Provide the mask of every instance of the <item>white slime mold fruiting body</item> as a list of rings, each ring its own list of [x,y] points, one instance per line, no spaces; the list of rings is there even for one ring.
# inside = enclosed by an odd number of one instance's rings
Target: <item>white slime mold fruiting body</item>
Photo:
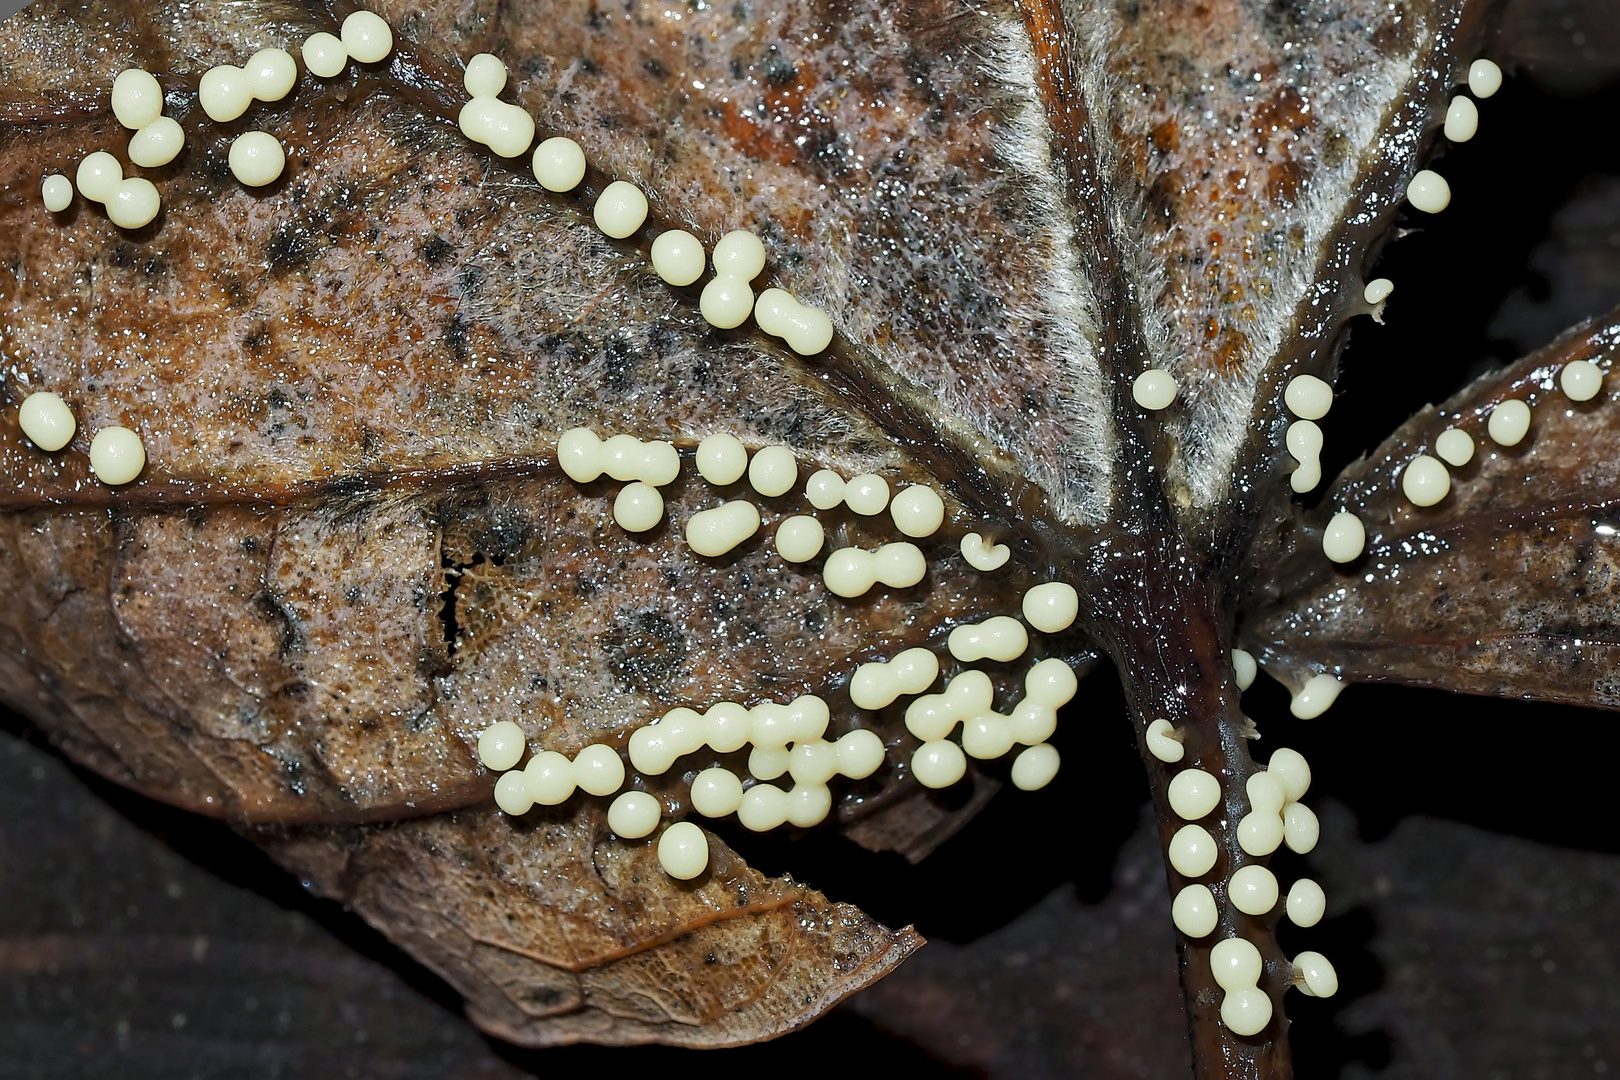
[[[1308,928],[1316,925],[1325,914],[1326,902],[1325,894],[1321,886],[1312,879],[1302,878],[1294,882],[1288,893],[1285,905],[1285,910],[1289,919],[1298,926]]]
[[[1184,887],[1178,892],[1172,903],[1172,919],[1178,930],[1190,939],[1198,939],[1208,936],[1217,927],[1219,911],[1214,896],[1208,887],[1202,884],[1193,884]]]
[[[513,721],[505,720],[493,723],[480,734],[478,742],[478,755],[485,767],[493,771],[502,772],[516,767],[526,749],[526,737],[521,727]]]
[[[1253,811],[1240,819],[1237,829],[1238,842],[1243,851],[1256,858],[1270,856],[1284,841],[1284,826],[1281,816],[1275,812]]]
[[[655,271],[664,282],[676,286],[685,286],[693,284],[702,276],[706,261],[703,247],[697,237],[683,230],[668,230],[660,233],[651,245],[650,256]]]
[[[1048,658],[1034,665],[1025,676],[1025,695],[1013,708],[1010,718],[1012,735],[1016,742],[1026,745],[1042,743],[1051,738],[1056,729],[1058,711],[1073,698],[1078,688],[1078,678],[1067,662],[1059,658]]]
[[[1182,760],[1185,754],[1185,750],[1178,732],[1169,720],[1161,718],[1152,721],[1146,730],[1145,739],[1148,750],[1155,758],[1166,763],[1173,764]]]
[[[545,190],[556,193],[572,192],[583,181],[586,171],[586,161],[582,148],[574,140],[564,137],[551,137],[542,141],[535,149],[531,159],[531,169],[537,181]]]
[[[1287,802],[1299,802],[1308,791],[1311,781],[1311,771],[1305,757],[1291,748],[1281,747],[1272,753],[1266,767],[1266,775],[1273,777],[1280,786]]]
[[[1322,545],[1324,553],[1329,560],[1340,564],[1349,563],[1360,557],[1365,550],[1366,536],[1365,526],[1355,514],[1342,510],[1332,517],[1324,530]]]
[[[904,535],[915,538],[922,538],[933,535],[943,524],[945,509],[943,499],[931,487],[924,485],[911,485],[902,489],[893,499],[890,506],[891,515],[897,529]]]
[[[1258,917],[1268,914],[1275,908],[1279,895],[1279,887],[1275,876],[1267,867],[1259,865],[1247,865],[1234,872],[1229,880],[1228,895],[1234,907],[1245,914]]]
[[[1010,779],[1019,790],[1032,791],[1044,788],[1054,779],[1060,766],[1060,757],[1058,751],[1048,743],[1039,743],[1025,748],[1015,759],[1010,772]]]
[[[122,229],[140,229],[155,219],[161,208],[161,198],[154,184],[142,177],[133,177],[122,181],[106,202],[106,210],[109,220]]]
[[[581,749],[572,762],[573,777],[577,787],[591,795],[604,796],[615,793],[624,782],[625,772],[623,761],[613,749],[603,744],[592,744]]]
[[[46,209],[54,214],[67,210],[72,204],[74,192],[73,183],[63,174],[51,174],[44,179],[41,186],[41,198]]]
[[[1216,842],[1208,830],[1199,825],[1190,824],[1182,827],[1172,836],[1168,849],[1168,859],[1175,871],[1186,878],[1196,878],[1208,873],[1214,866],[1219,853]]]
[[[52,452],[62,449],[71,441],[77,429],[76,420],[71,410],[59,395],[51,392],[36,392],[31,394],[20,404],[18,414],[19,426],[26,437],[42,450]]]
[[[1492,97],[1500,88],[1503,81],[1503,74],[1501,68],[1491,60],[1480,58],[1471,63],[1467,76],[1467,83],[1469,90],[1474,96],[1483,100]]]
[[[1134,381],[1132,389],[1133,398],[1138,406],[1148,411],[1160,411],[1170,406],[1176,398],[1178,388],[1173,375],[1166,370],[1155,368],[1142,372]]]
[[[640,229],[645,222],[649,211],[648,199],[638,187],[625,181],[612,181],[600,194],[593,208],[593,219],[598,227],[605,235],[617,239],[626,239]]]
[[[790,743],[821,739],[824,735],[831,716],[826,700],[814,695],[800,695],[785,705],[771,702],[763,702],[750,709],[750,739],[756,747],[783,748]]]
[[[199,80],[198,102],[206,114],[216,122],[226,122],[237,119],[245,113],[253,98],[252,85],[246,72],[241,68],[230,65],[218,65],[205,72]]]
[[[720,767],[711,767],[700,772],[691,784],[690,799],[693,808],[705,817],[718,818],[735,813],[741,805],[744,791],[740,778],[730,770]]]
[[[747,470],[748,453],[741,441],[732,434],[721,432],[708,435],[699,443],[695,455],[695,463],[700,476],[712,485],[723,487],[738,481]]]
[[[358,10],[349,14],[343,22],[340,33],[341,41],[349,56],[362,63],[376,63],[382,61],[392,52],[393,38],[391,27],[383,18],[369,11]]]
[[[1027,622],[1036,630],[1049,634],[1062,632],[1073,625],[1079,610],[1079,595],[1072,585],[1062,582],[1048,582],[1033,587],[1024,594],[1021,603],[1022,614]]]
[[[1293,981],[1297,988],[1308,997],[1329,997],[1334,995],[1338,988],[1338,979],[1332,964],[1320,952],[1304,951],[1296,955],[1293,961]]]
[[[255,52],[244,67],[251,92],[256,99],[263,102],[274,102],[282,100],[291,92],[297,81],[297,64],[286,50],[278,48],[266,48]]]
[[[1570,400],[1580,402],[1591,400],[1601,391],[1604,377],[1603,370],[1588,360],[1574,360],[1565,365],[1559,374],[1559,385],[1563,392]]]
[[[1403,470],[1401,478],[1402,491],[1406,498],[1417,506],[1423,507],[1435,505],[1444,499],[1450,490],[1450,475],[1445,465],[1437,458],[1424,454],[1418,454]]]
[[[784,560],[794,563],[808,562],[819,555],[825,543],[825,530],[818,519],[805,515],[794,515],[783,520],[778,526],[774,536],[774,542],[778,552]]]
[[[154,76],[140,67],[122,70],[115,78],[111,92],[111,105],[115,117],[120,124],[129,130],[138,130],[150,124],[162,114],[164,99],[162,88]]]
[[[1285,443],[1288,451],[1297,462],[1297,466],[1290,476],[1290,485],[1295,492],[1304,493],[1312,490],[1320,483],[1322,474],[1319,456],[1323,445],[1323,435],[1319,426],[1312,420],[1298,420],[1291,424],[1285,433]]]
[[[957,725],[977,715],[993,711],[993,686],[988,675],[980,670],[965,670],[952,678],[941,693],[919,697],[907,707],[904,723],[913,736],[925,742],[936,742],[946,739]]]
[[[882,477],[875,474],[868,473],[855,476],[846,482],[844,501],[851,511],[862,516],[874,516],[882,512],[888,505],[890,492],[888,484]]]
[[[1167,798],[1173,812],[1183,820],[1196,821],[1206,817],[1221,803],[1221,788],[1217,779],[1207,771],[1199,769],[1185,769],[1173,776],[1167,788]]]
[[[509,771],[500,776],[495,785],[494,797],[498,807],[505,813],[512,816],[520,816],[532,809],[534,802],[528,791],[525,774],[519,771]]]
[[[831,470],[823,469],[812,474],[806,484],[806,498],[816,509],[824,511],[830,510],[842,504],[845,491],[845,482],[839,474]]]
[[[755,452],[748,466],[749,482],[756,492],[767,497],[775,497],[787,494],[798,482],[798,471],[796,455],[787,446],[774,445],[761,448]]]
[[[523,771],[525,786],[533,802],[539,805],[548,806],[561,805],[574,795],[577,786],[571,762],[563,754],[553,751],[541,751],[530,758]]]
[[[1394,291],[1394,284],[1392,280],[1387,278],[1378,278],[1366,283],[1364,287],[1363,298],[1366,303],[1375,307],[1383,305]]]
[[[1290,713],[1297,718],[1310,719],[1321,715],[1334,703],[1344,686],[1341,680],[1329,673],[1319,673],[1308,680],[1290,700]]]
[[[132,482],[142,471],[146,463],[145,449],[138,434],[121,426],[110,426],[97,431],[92,440],[89,452],[90,469],[98,479],[109,485],[118,486]]]
[[[1500,446],[1511,447],[1521,442],[1529,431],[1532,419],[1532,411],[1527,403],[1519,399],[1507,399],[1493,408],[1487,421],[1487,431],[1492,440]]]
[[[712,257],[712,263],[717,276],[734,276],[749,283],[763,271],[766,260],[766,251],[758,236],[748,230],[735,230],[725,234],[716,243]]]
[[[471,98],[496,97],[504,90],[508,77],[506,65],[495,55],[488,53],[479,53],[469,59],[466,65],[463,78],[464,87]]]
[[[720,329],[732,329],[742,325],[753,311],[754,295],[748,282],[739,276],[725,275],[710,280],[703,288],[699,301],[700,313],[709,324]]]
[[[701,828],[691,822],[678,822],[669,826],[660,837],[657,846],[657,852],[660,864],[668,875],[678,880],[691,880],[697,878],[708,868],[709,850],[707,836]]]
[[[645,792],[629,791],[618,795],[608,809],[607,818],[609,827],[614,834],[625,839],[639,839],[648,836],[655,830],[662,815],[663,807],[657,798]]]
[[[1479,113],[1477,107],[1471,98],[1461,94],[1452,99],[1446,112],[1443,130],[1445,137],[1453,143],[1462,143],[1471,140],[1478,131]]]
[[[86,199],[104,204],[112,198],[123,179],[122,166],[112,155],[99,150],[86,156],[76,170],[75,184],[78,190]]]
[[[889,661],[879,661],[862,664],[850,679],[849,691],[852,703],[861,709],[874,710],[884,708],[902,696],[922,694],[934,684],[939,674],[939,658],[929,649],[918,647],[905,650]]]
[[[349,56],[340,38],[327,32],[318,32],[309,36],[302,45],[301,52],[306,68],[320,78],[333,78],[343,73],[348,64]]]
[[[613,515],[617,524],[628,532],[639,533],[651,530],[662,520],[664,512],[664,501],[658,489],[638,481],[627,484],[616,496],[613,507]]]
[[[1431,170],[1425,169],[1418,172],[1408,186],[1407,199],[1414,208],[1432,214],[1441,212],[1450,204],[1451,192],[1448,183],[1442,176]]]
[[[679,454],[671,443],[656,441],[644,442],[628,435],[615,435],[604,441],[588,428],[574,428],[559,436],[557,448],[558,462],[564,473],[577,483],[588,483],[596,480],[605,473],[618,481],[639,481],[660,488],[673,481],[679,472]]]
[[[1258,673],[1258,665],[1254,656],[1246,650],[1240,649],[1232,649],[1231,654],[1234,682],[1240,692],[1245,691],[1253,684]]]
[[[1452,468],[1460,468],[1467,465],[1473,458],[1475,451],[1475,443],[1473,437],[1459,428],[1449,427],[1440,433],[1435,439],[1434,448],[1436,456]]]
[[[1324,418],[1331,409],[1333,394],[1331,385],[1319,378],[1307,374],[1292,378],[1285,391],[1285,406],[1296,416],[1302,419],[1314,421]]]
[[[232,141],[228,154],[228,163],[233,174],[240,183],[252,187],[262,187],[274,182],[282,175],[286,162],[285,150],[274,136],[262,131],[251,131],[242,134]]]
[[[843,598],[855,598],[863,595],[879,583],[892,588],[907,588],[918,584],[926,574],[926,560],[918,548],[907,541],[883,545],[871,552],[856,548],[841,548],[829,555],[823,567],[823,578],[828,590]]]
[[[145,168],[154,168],[169,164],[178,156],[185,143],[185,133],[180,124],[172,118],[160,116],[134,133],[131,137],[128,145],[128,154],[133,164]]]
[[[987,544],[980,533],[971,532],[964,535],[960,542],[960,550],[965,561],[974,568],[982,572],[988,572],[998,569],[1007,563],[1010,557],[1010,548],[1004,544]]]
[[[492,97],[477,97],[463,104],[458,116],[458,124],[464,136],[471,141],[486,146],[499,157],[510,159],[526,154],[533,142],[535,131],[535,121],[524,109]]]
[[[1022,623],[1008,616],[994,616],[981,623],[960,625],[952,630],[948,639],[948,649],[957,660],[967,663],[988,659],[1004,662],[1016,659],[1027,650],[1029,640],[1027,631]]]
[[[912,755],[911,766],[913,775],[922,786],[934,789],[946,788],[960,781],[966,773],[966,757],[962,749],[948,740],[925,741]]]
[[[755,535],[760,528],[761,518],[757,507],[745,500],[733,500],[714,508],[698,512],[688,519],[685,529],[686,544],[695,552],[706,557],[716,557],[726,554]]]

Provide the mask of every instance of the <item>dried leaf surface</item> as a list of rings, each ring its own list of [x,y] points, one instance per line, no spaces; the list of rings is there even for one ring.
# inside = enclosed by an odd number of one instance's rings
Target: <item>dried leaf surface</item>
[[[1293,687],[1321,669],[1355,681],[1387,681],[1480,694],[1620,708],[1620,651],[1615,622],[1615,492],[1620,491],[1620,440],[1611,384],[1590,401],[1572,402],[1559,387],[1563,365],[1583,359],[1610,373],[1620,341],[1620,328],[1612,313],[1470,386],[1442,405],[1422,411],[1366,459],[1346,471],[1312,518],[1261,535],[1258,564],[1278,567],[1274,598],[1242,632],[1268,666]],[[1437,506],[1416,507],[1401,495],[1401,472],[1418,453],[1433,453],[1435,436],[1451,426],[1470,433],[1478,447],[1471,463],[1451,471],[1451,492]],[[1367,554],[1341,567],[1320,557],[1322,522],[1340,508],[1356,512],[1367,526]],[[1486,433],[1491,410],[1508,399],[1524,401],[1533,409],[1530,433],[1516,446],[1497,446]]]

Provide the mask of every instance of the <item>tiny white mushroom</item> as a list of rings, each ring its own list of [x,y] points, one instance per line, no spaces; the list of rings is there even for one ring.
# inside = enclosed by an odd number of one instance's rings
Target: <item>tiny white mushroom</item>
[[[1346,511],[1340,511],[1331,518],[1324,530],[1322,544],[1324,553],[1329,560],[1340,564],[1349,563],[1360,557],[1365,550],[1366,536],[1365,526],[1356,514]]]
[[[1501,68],[1491,60],[1481,58],[1475,60],[1469,67],[1467,81],[1470,92],[1479,99],[1486,99],[1494,95],[1501,88],[1503,76]]]
[[[1133,398],[1141,408],[1151,411],[1159,411],[1168,407],[1175,399],[1177,392],[1177,385],[1172,374],[1164,369],[1152,368],[1141,373],[1134,382],[1132,390]]]
[[[1508,447],[1515,446],[1523,440],[1528,432],[1532,421],[1532,411],[1527,403],[1521,399],[1511,398],[1501,402],[1492,409],[1487,422],[1487,431],[1491,439],[1500,446]]]
[[[1448,465],[1457,468],[1467,465],[1472,459],[1475,452],[1475,441],[1469,433],[1458,428],[1450,427],[1439,433],[1434,442],[1435,454]]]
[[[1404,469],[1401,476],[1401,489],[1406,498],[1416,506],[1425,507],[1435,505],[1444,499],[1450,490],[1450,475],[1445,465],[1438,459],[1426,454],[1418,454]]]
[[[1189,939],[1204,938],[1215,930],[1218,922],[1218,909],[1214,896],[1208,887],[1202,884],[1192,884],[1182,888],[1172,902],[1172,919],[1177,929]]]
[[[1565,365],[1560,372],[1559,380],[1561,389],[1570,400],[1582,402],[1592,399],[1601,391],[1604,375],[1603,370],[1588,360],[1574,360]]]
[[[1448,183],[1441,175],[1431,170],[1425,169],[1418,172],[1410,183],[1407,190],[1407,198],[1410,204],[1417,209],[1432,214],[1441,212],[1450,204],[1451,192]]]

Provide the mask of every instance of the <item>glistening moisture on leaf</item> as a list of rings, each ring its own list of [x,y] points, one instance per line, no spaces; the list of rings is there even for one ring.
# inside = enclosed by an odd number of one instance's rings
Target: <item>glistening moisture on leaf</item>
[[[340,31],[349,7],[34,6],[7,23],[0,329],[8,362],[3,556],[11,566],[3,692],[73,759],[133,790],[235,823],[311,887],[346,904],[454,986],[482,1028],[514,1043],[735,1045],[788,1032],[897,966],[921,938],[746,862],[751,818],[707,836],[708,864],[688,883],[663,872],[663,824],[646,840],[607,820],[624,784],[669,819],[700,818],[705,770],[757,777],[747,796],[800,826],[829,815],[856,844],[921,860],[1020,775],[1007,750],[1044,744],[1041,709],[1098,700],[1083,678],[1105,656],[1119,673],[1166,857],[1195,1068],[1203,1076],[1289,1076],[1285,991],[1331,992],[1332,965],[1300,950],[1315,916],[1235,899],[1233,881],[1261,880],[1315,841],[1315,787],[1244,717],[1231,648],[1241,643],[1308,704],[1342,681],[1394,681],[1609,707],[1604,543],[1606,389],[1565,414],[1558,378],[1577,355],[1608,373],[1610,333],[1600,326],[1443,407],[1482,447],[1445,503],[1402,502],[1401,476],[1436,433],[1422,415],[1299,517],[1314,423],[1288,395],[1301,375],[1331,379],[1347,323],[1380,310],[1362,283],[1485,39],[1484,4],[1064,6],[1032,0],[1003,6],[790,4],[456,9],[383,4],[392,50],[327,70],[309,35]],[[726,233],[749,230],[765,252],[755,321],[724,319],[703,282],[673,287],[653,272],[653,239],[679,227],[717,256]],[[154,73],[187,145],[170,164],[131,166],[113,79],[129,67]],[[902,537],[900,518],[818,496],[817,471],[938,492],[944,527]],[[1414,572],[1445,579],[1518,559],[1537,569],[1439,616],[1400,602]],[[727,705],[754,718],[753,744],[697,740],[672,768],[641,768],[637,746]],[[635,765],[627,778],[529,810],[523,757]],[[126,226],[78,167],[105,150],[162,196],[159,217]],[[232,64],[304,43],[291,92],[217,109]],[[941,678],[866,703],[856,669],[922,649]],[[1540,420],[1524,450],[1486,443],[1486,402],[1504,392],[1529,399]],[[69,403],[79,434],[56,452],[21,432],[36,390]],[[786,477],[707,478],[698,447],[720,432]],[[1367,546],[1342,569],[1323,560],[1318,518],[1334,510],[1364,518]],[[114,426],[138,434],[146,464],[133,484],[112,483],[94,441]],[[735,539],[708,551],[683,527],[728,500],[756,507]],[[549,191],[529,143],[576,139],[584,177]],[[598,453],[653,454],[661,444],[680,465],[671,478],[574,466]],[[831,321],[831,342],[771,328],[772,288]],[[882,760],[828,786],[830,743],[863,735]],[[271,133],[286,166],[269,180],[239,160],[251,132]],[[1026,598],[1056,582],[1079,610],[1045,628]],[[823,554],[788,559],[782,531],[803,518],[825,533]],[[469,93],[483,52],[506,66],[502,102]],[[41,206],[42,180],[72,174],[80,193],[60,212]],[[649,202],[646,223],[605,211],[629,183]],[[773,744],[759,732],[797,708],[814,728]],[[518,725],[507,766],[480,744],[504,722]],[[1493,546],[1504,516],[1528,539],[1519,557]],[[511,161],[495,127],[534,117]],[[975,624],[1007,636],[978,650],[955,637]],[[1002,566],[976,552],[969,535],[1006,551]]]

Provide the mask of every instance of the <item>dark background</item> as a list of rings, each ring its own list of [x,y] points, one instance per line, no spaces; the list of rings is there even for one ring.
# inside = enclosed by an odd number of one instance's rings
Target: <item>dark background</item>
[[[1006,795],[920,868],[863,852],[831,835],[794,843],[727,835],[761,869],[795,876],[894,925],[915,924],[932,943],[890,978],[805,1031],[759,1047],[697,1053],[656,1048],[520,1051],[484,1040],[461,1018],[457,996],[354,917],[314,897],[226,828],[132,796],[69,766],[12,716],[0,738],[0,1077],[513,1077],[695,1066],[796,1076],[827,1073],[1030,1077],[1184,1077],[1187,1057],[1160,854],[1145,827],[1146,790],[1113,674],[1088,678],[1058,737],[1066,768],[1048,791]],[[1297,747],[1312,761],[1324,840],[1309,858],[1278,866],[1284,881],[1308,872],[1327,887],[1330,917],[1317,929],[1284,934],[1285,948],[1324,951],[1341,973],[1342,993],[1328,1001],[1290,1000],[1300,1077],[1566,1078],[1620,1074],[1620,834],[1615,817],[1620,730],[1612,714],[1379,687],[1354,687],[1319,721],[1291,720],[1284,691],[1262,677],[1244,700],[1269,746]],[[1611,0],[1556,0],[1510,6],[1496,55],[1511,69],[1506,87],[1482,106],[1480,135],[1441,159],[1455,194],[1451,208],[1388,247],[1376,271],[1397,283],[1384,327],[1362,321],[1345,356],[1341,395],[1326,422],[1328,475],[1376,443],[1415,409],[1620,301],[1620,14]]]

